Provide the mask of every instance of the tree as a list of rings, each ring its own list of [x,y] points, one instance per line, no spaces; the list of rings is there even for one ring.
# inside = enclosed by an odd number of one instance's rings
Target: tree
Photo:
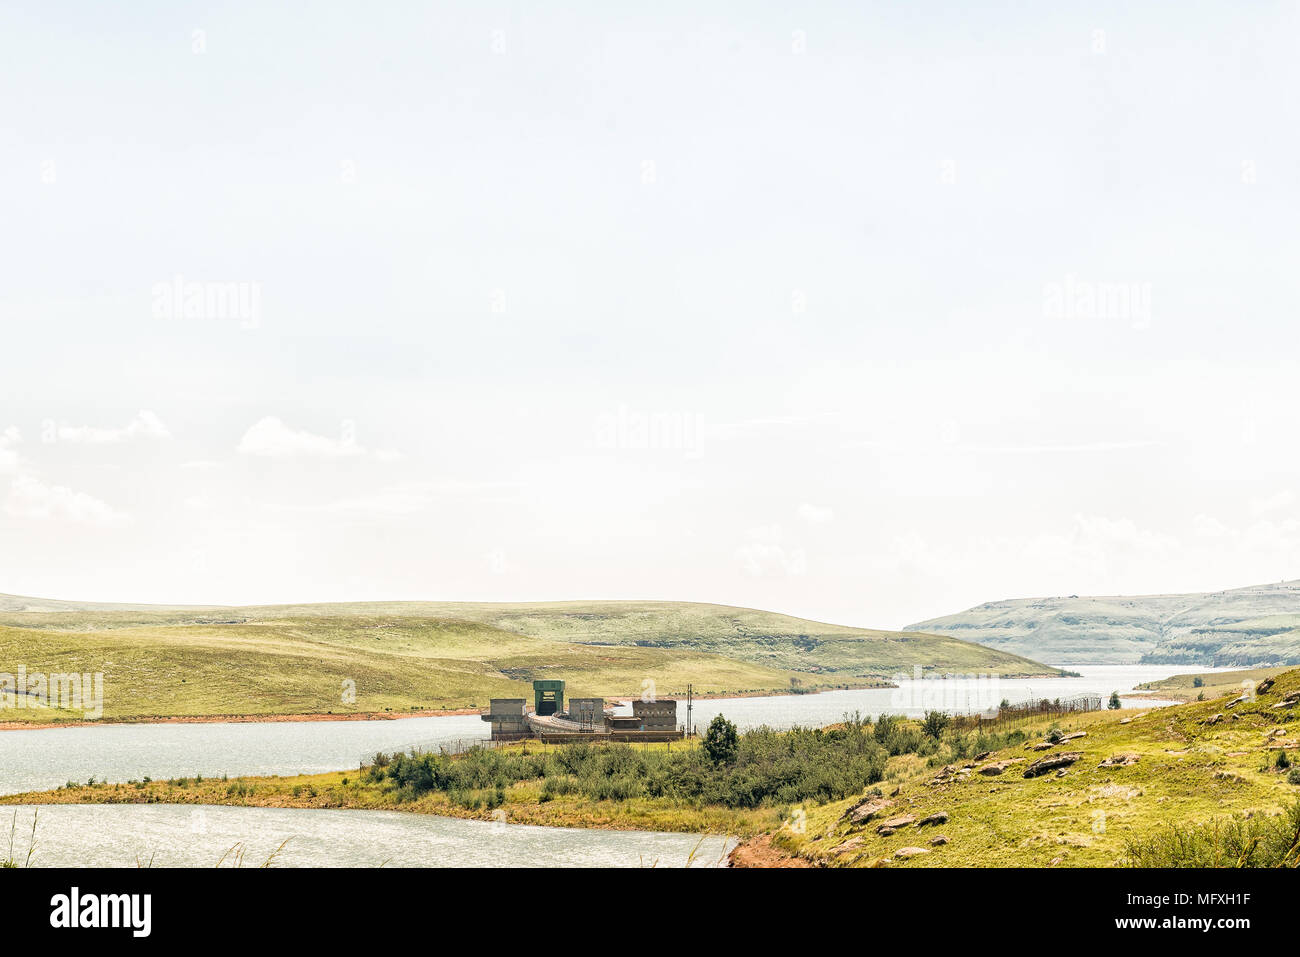
[[[1122,707],[1119,695],[1117,691],[1113,691],[1108,702],[1108,708],[1112,710],[1117,710]]]
[[[951,720],[946,713],[936,710],[931,710],[926,713],[922,726],[922,730],[928,737],[938,739]]]
[[[704,737],[702,745],[705,752],[715,765],[730,763],[735,760],[738,748],[738,736],[736,726],[722,715],[717,715],[711,722]]]

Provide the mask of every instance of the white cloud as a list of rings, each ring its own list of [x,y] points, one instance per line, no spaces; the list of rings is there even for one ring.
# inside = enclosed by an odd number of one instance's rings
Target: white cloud
[[[105,444],[116,443],[135,438],[169,439],[173,436],[155,413],[142,409],[124,428],[100,428],[89,426],[59,426],[56,431],[58,441],[89,444]]]
[[[1260,514],[1290,507],[1295,503],[1296,499],[1295,493],[1289,489],[1284,489],[1270,496],[1252,501],[1251,509],[1254,514]]]
[[[333,438],[289,427],[279,417],[267,416],[251,426],[244,435],[238,447],[238,452],[245,455],[279,458],[302,457],[335,458],[370,456],[382,462],[392,462],[401,458],[400,453],[392,450],[370,451],[356,442],[349,427],[342,428],[340,438]]]
[[[11,517],[39,520],[56,520],[105,527],[116,527],[127,523],[128,516],[91,495],[62,486],[47,484],[34,476],[24,475],[16,478],[11,482],[9,494],[4,505],[4,512]]]
[[[779,525],[752,528],[749,533],[750,542],[738,548],[735,553],[746,573],[755,577],[784,576],[801,576],[807,571],[807,558],[804,548],[787,548],[783,543],[783,533]]]
[[[823,524],[830,521],[833,517],[833,510],[828,507],[822,507],[814,505],[810,503],[803,503],[798,507],[797,512],[798,516],[811,524]]]
[[[1203,514],[1197,514],[1193,521],[1193,531],[1196,536],[1202,538],[1223,538],[1233,534],[1231,529],[1217,518]]]
[[[10,474],[17,471],[21,463],[21,458],[18,453],[11,450],[11,446],[21,443],[21,434],[17,428],[9,425],[0,435],[0,474]]]

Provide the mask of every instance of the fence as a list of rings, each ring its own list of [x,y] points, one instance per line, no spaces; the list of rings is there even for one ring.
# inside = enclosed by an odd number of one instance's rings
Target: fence
[[[1045,698],[1031,699],[1013,704],[1005,703],[998,708],[996,715],[976,714],[953,716],[952,725],[960,729],[976,729],[997,724],[1016,724],[1043,717],[1058,717],[1070,714],[1103,710],[1103,696],[1093,694],[1083,694],[1064,698]]]

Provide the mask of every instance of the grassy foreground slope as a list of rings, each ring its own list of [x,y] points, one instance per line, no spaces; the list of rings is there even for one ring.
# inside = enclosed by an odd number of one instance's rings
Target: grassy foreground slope
[[[784,825],[769,838],[774,848],[805,861],[826,866],[1104,866],[1151,862],[1148,848],[1157,847],[1178,828],[1184,837],[1200,826],[1202,835],[1225,823],[1257,822],[1287,813],[1300,797],[1299,751],[1300,670],[1282,673],[1256,700],[1238,701],[1231,697],[1141,712],[1097,712],[1058,722],[1061,733],[1083,735],[1040,750],[1049,722],[1039,722],[1027,743],[1005,746],[977,759],[959,759],[900,778],[894,788],[882,788],[875,814],[868,795],[809,808],[803,829]],[[1026,778],[1027,768],[1044,758],[1063,761],[1061,768]],[[934,815],[945,816],[930,826],[919,824]]]
[[[1078,596],[1004,600],[986,603],[956,614],[917,623],[909,628],[948,635],[1035,658],[1061,663],[1152,664],[1199,664],[1227,667],[1300,664],[1300,580],[1207,593],[1164,595],[1095,597]]]

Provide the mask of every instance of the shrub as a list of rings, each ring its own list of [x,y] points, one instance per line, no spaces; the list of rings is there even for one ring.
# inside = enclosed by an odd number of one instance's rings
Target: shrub
[[[929,710],[922,723],[922,730],[925,735],[931,738],[938,739],[951,721],[950,716],[940,710]]]
[[[738,745],[738,738],[736,726],[721,715],[717,715],[709,725],[702,743],[703,749],[715,765],[732,763],[735,759]]]

